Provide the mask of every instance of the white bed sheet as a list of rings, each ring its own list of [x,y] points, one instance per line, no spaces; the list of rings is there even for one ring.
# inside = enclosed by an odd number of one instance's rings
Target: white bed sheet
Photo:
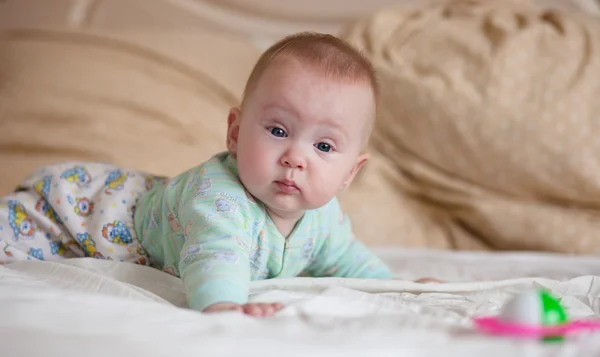
[[[548,288],[561,298],[572,318],[600,316],[600,259],[592,257],[572,257],[548,254],[518,253],[467,253],[391,249],[377,250],[402,280],[385,282],[349,279],[316,279],[302,278],[256,282],[251,284],[251,299],[255,301],[277,300],[286,303],[287,308],[274,318],[256,319],[236,314],[204,315],[184,308],[185,298],[179,279],[147,267],[92,259],[78,259],[60,263],[22,262],[0,267],[0,336],[2,356],[111,356],[307,356],[487,356],[600,356],[600,334],[585,334],[565,343],[553,344],[489,337],[473,332],[470,317],[485,314],[494,314],[514,293],[536,287]],[[433,276],[449,280],[449,284],[418,284],[407,281],[422,276]]]

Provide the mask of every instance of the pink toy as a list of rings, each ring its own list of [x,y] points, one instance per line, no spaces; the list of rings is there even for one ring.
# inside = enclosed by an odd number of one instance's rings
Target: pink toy
[[[474,319],[475,325],[479,331],[492,335],[540,339],[557,339],[583,331],[600,330],[600,320],[588,320],[568,321],[566,313],[558,300],[542,289],[521,294],[504,306],[500,315],[496,317],[482,317]]]

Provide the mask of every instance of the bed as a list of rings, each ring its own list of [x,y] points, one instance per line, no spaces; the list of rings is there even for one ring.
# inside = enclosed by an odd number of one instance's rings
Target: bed
[[[599,5],[593,0],[552,1],[456,0],[426,1],[281,1],[103,0],[4,0],[0,4],[0,168],[0,194],[7,193],[38,165],[73,159],[111,162],[160,175],[174,175],[224,148],[225,117],[229,107],[238,103],[248,72],[264,48],[283,35],[304,29],[335,33],[357,45],[374,63],[382,86],[381,109],[370,147],[372,159],[340,201],[351,217],[356,235],[388,262],[399,279],[385,282],[301,278],[251,283],[253,301],[281,300],[288,306],[274,318],[259,320],[233,314],[208,316],[187,310],[180,280],[147,267],[89,259],[48,262],[30,261],[0,266],[0,333],[7,356],[204,355],[295,355],[518,356],[600,356],[600,337],[589,333],[563,345],[486,337],[473,331],[471,317],[496,313],[513,294],[533,288],[547,288],[559,296],[573,317],[599,317],[600,175],[596,100],[600,91],[595,79],[600,73]],[[417,284],[409,281],[428,275],[445,280],[447,284]]]
[[[600,354],[599,334],[584,334],[567,343],[545,344],[535,341],[522,341],[482,335],[473,330],[471,317],[497,313],[504,303],[517,292],[544,287],[559,296],[573,318],[595,317],[600,313],[600,262],[594,257],[566,257],[562,255],[535,253],[516,253],[458,252],[450,254],[444,251],[405,249],[386,249],[377,251],[393,268],[401,280],[385,282],[347,279],[318,279],[302,278],[254,282],[251,286],[251,300],[256,301],[282,301],[288,306],[272,319],[256,319],[235,314],[205,315],[187,309],[182,285],[179,280],[165,273],[143,266],[90,259],[76,259],[62,264],[33,262],[15,263],[0,269],[0,335],[5,342],[2,352],[9,356],[119,356],[142,355],[147,357],[197,354],[213,356],[306,356],[441,356],[594,356]],[[447,279],[451,284],[416,284],[409,280],[427,274]]]

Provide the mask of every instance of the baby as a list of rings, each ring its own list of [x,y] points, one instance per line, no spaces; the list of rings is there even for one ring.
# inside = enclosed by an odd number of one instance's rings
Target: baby
[[[385,265],[353,237],[349,221],[343,214],[335,195],[349,185],[369,156],[362,151],[366,144],[376,112],[376,83],[371,64],[351,47],[333,36],[314,34],[298,34],[286,38],[272,46],[259,59],[247,82],[241,107],[231,109],[228,117],[227,152],[218,154],[207,162],[176,177],[167,184],[156,187],[140,199],[135,216],[135,227],[143,247],[157,263],[181,276],[188,292],[190,307],[203,311],[242,310],[254,315],[268,315],[281,307],[276,304],[247,304],[249,280],[297,276],[302,273],[312,276],[334,276],[387,279],[393,277]],[[155,212],[168,212],[170,224],[151,224]]]
[[[388,279],[393,276],[383,262],[353,237],[351,226],[335,196],[348,187],[369,156],[364,152],[376,114],[377,88],[374,72],[368,60],[342,40],[329,35],[302,33],[287,37],[272,46],[259,59],[248,80],[240,108],[231,108],[228,116],[227,151],[214,156],[206,162],[170,179],[100,163],[66,163],[40,168],[21,184],[13,194],[0,199],[0,263],[28,259],[48,260],[84,256],[148,264],[182,278],[190,307],[203,312],[238,311],[255,316],[268,316],[283,308],[281,304],[248,304],[248,287],[251,280],[293,277],[301,275]]]

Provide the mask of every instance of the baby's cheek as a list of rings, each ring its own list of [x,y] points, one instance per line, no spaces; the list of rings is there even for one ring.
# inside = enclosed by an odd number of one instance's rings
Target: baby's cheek
[[[323,174],[325,175],[320,175],[311,179],[311,189],[308,196],[306,198],[312,206],[319,207],[325,204],[331,200],[338,192],[339,185],[338,181],[334,175]]]
[[[263,186],[268,182],[273,169],[266,159],[265,155],[258,155],[251,153],[247,153],[251,155],[244,157],[244,160],[238,163],[240,176],[245,185],[250,186]]]

